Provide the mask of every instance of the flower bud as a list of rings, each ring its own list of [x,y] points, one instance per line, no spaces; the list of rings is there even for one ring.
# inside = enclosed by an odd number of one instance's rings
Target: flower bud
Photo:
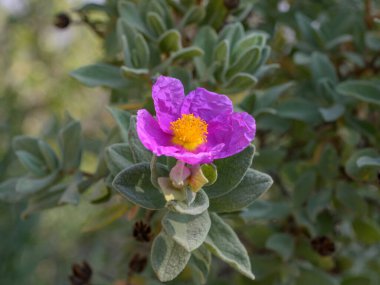
[[[180,189],[184,187],[185,185],[186,180],[187,180],[191,173],[190,169],[186,167],[184,162],[178,160],[175,166],[171,169],[170,174],[170,180],[171,180],[174,187]]]

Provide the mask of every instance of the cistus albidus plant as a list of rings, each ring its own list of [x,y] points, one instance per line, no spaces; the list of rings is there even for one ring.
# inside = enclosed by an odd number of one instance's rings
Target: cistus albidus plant
[[[86,86],[110,89],[110,111],[117,125],[98,149],[98,167],[92,174],[83,171],[81,166],[85,143],[82,137],[80,123],[68,116],[58,136],[58,150],[41,139],[19,136],[13,140],[13,149],[27,172],[22,176],[13,176],[1,184],[0,199],[12,202],[27,201],[24,217],[45,209],[65,204],[76,204],[89,192],[99,193],[92,201],[108,219],[107,224],[127,216],[131,234],[135,241],[125,246],[124,261],[127,273],[118,270],[114,279],[126,279],[127,284],[156,284],[158,280],[172,284],[311,284],[374,285],[380,282],[379,244],[380,240],[379,201],[380,90],[378,76],[380,42],[377,1],[342,1],[221,1],[149,1],[115,0],[100,4],[87,4],[75,10],[70,18],[87,25],[104,44],[104,55],[100,62],[79,68],[70,74]],[[92,278],[97,278],[96,269],[92,267]],[[98,226],[105,234],[108,228]],[[101,247],[104,240],[99,240],[97,246]],[[229,270],[226,264],[237,270]]]

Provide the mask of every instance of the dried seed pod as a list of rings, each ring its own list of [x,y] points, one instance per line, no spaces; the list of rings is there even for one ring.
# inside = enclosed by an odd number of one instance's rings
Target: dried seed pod
[[[149,242],[151,239],[151,227],[147,224],[146,224],[142,221],[138,221],[140,222],[136,222],[134,226],[133,233],[134,238],[138,241],[145,242]]]
[[[92,274],[92,270],[89,264],[85,261],[83,261],[82,264],[77,263],[72,265],[72,275],[69,276],[70,284],[73,285],[89,285],[91,280]]]
[[[64,13],[63,12],[55,15],[54,20],[54,26],[60,29],[64,29],[68,27],[70,25],[71,21],[71,20],[70,16],[66,13]]]
[[[141,254],[136,253],[132,258],[129,264],[129,268],[131,272],[140,273],[144,270],[147,264],[147,257],[145,256],[139,255]]]
[[[329,238],[325,236],[319,236],[321,237],[317,237],[311,240],[311,245],[316,252],[317,252],[322,256],[328,256],[334,253],[335,251],[335,245],[333,241]]]

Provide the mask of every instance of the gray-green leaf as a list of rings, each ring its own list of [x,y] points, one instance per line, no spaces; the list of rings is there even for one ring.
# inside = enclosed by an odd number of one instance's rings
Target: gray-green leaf
[[[81,133],[81,124],[77,121],[71,120],[68,124],[61,129],[59,133],[59,140],[58,140],[62,155],[62,165],[63,169],[71,171],[76,169],[80,166],[82,153],[82,145],[83,143]]]
[[[150,167],[150,163],[140,163],[132,166],[124,170],[117,175],[114,180],[112,184],[115,189],[120,192],[120,194],[128,199],[132,202],[144,208],[151,209],[162,209],[165,205],[165,201],[164,197],[161,192],[152,185],[150,177],[151,177]],[[157,164],[157,170],[160,174],[160,176],[168,176],[168,173],[166,169],[163,165]]]
[[[291,256],[293,252],[294,248],[294,240],[292,236],[288,234],[282,233],[278,233],[273,235],[266,241],[266,248],[270,249],[278,253],[284,260],[288,260]]]
[[[247,277],[253,280],[256,279],[251,271],[251,265],[249,257],[247,252],[245,248],[232,228],[223,221],[218,215],[214,213],[210,213],[212,225],[207,238],[205,242],[211,252],[217,256]]]
[[[70,75],[82,83],[88,86],[93,87],[103,86],[111,88],[122,88],[127,86],[127,82],[122,76],[119,67],[114,66],[106,64],[95,64],[91,65],[85,66],[71,72]]]
[[[193,278],[196,284],[206,284],[208,275],[209,274],[212,258],[210,251],[203,245],[196,250],[192,252],[192,256],[191,256],[189,265],[191,266],[193,274]]]
[[[164,282],[172,280],[180,274],[183,270],[187,264],[190,258],[191,254],[187,251],[170,237],[162,231],[155,239],[152,246],[151,256],[151,260],[152,266],[157,275],[158,279],[162,282]]]
[[[183,214],[194,215],[198,215],[208,209],[209,205],[209,200],[207,194],[201,188],[201,190],[197,192],[194,201],[188,205],[185,202],[171,201],[168,203],[168,207],[178,212]]]
[[[209,216],[208,211],[204,211],[204,212],[198,215],[187,215],[179,213],[173,212],[168,212],[165,216],[162,221],[162,225],[166,233],[174,239],[174,240],[188,251],[190,252],[200,247],[206,238],[209,230],[211,226],[211,221]]]
[[[120,131],[122,137],[125,142],[129,141],[128,140],[128,132],[130,124],[131,116],[132,115],[128,112],[120,109],[108,107],[108,109],[113,117]]]
[[[114,144],[110,146],[106,149],[105,156],[107,165],[112,175],[117,175],[120,171],[133,165],[133,157],[132,152],[128,144],[126,143],[121,143],[117,144]]]
[[[217,212],[232,212],[241,210],[249,205],[253,202],[260,196],[268,189],[269,189],[273,182],[272,178],[266,174],[253,169],[249,169],[239,185],[231,191],[224,195],[216,198],[210,199],[210,210]]]
[[[213,198],[221,196],[227,193],[236,187],[240,183],[247,171],[251,165],[254,153],[254,147],[251,145],[246,148],[246,149],[239,153],[231,157],[214,161],[215,166],[216,165],[218,173],[218,178],[214,184],[210,186],[204,187],[204,189],[209,197]]]
[[[377,82],[365,80],[351,80],[353,81],[348,81],[340,83],[337,87],[337,91],[342,94],[347,96],[351,96],[355,98],[366,102],[375,104],[380,106],[380,95],[379,97],[380,89],[379,85]]]
[[[175,29],[171,29],[162,34],[159,39],[158,42],[160,49],[165,52],[171,52],[179,50],[181,47],[181,37],[180,33],[176,30]]]

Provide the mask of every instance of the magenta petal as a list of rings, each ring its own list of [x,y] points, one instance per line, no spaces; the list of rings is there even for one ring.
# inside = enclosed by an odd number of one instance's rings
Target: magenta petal
[[[171,142],[171,135],[168,134],[162,131],[158,123],[147,110],[143,109],[137,112],[137,122],[136,127],[139,138],[143,145],[148,149],[158,156],[164,154],[161,152],[162,146],[169,146]]]
[[[158,156],[164,155],[173,157],[184,162],[191,164],[209,163],[213,161],[219,152],[223,149],[224,145],[222,142],[211,146],[204,146],[197,152],[191,152],[184,150],[181,146],[173,145],[171,142],[172,136],[162,131],[158,123],[147,110],[143,109],[137,112],[137,132],[140,140],[144,146]]]
[[[241,113],[234,113],[227,116],[219,116],[210,122],[209,121],[208,129],[209,133],[207,139],[207,146],[216,145],[221,143],[225,144],[224,148],[215,156],[215,159],[225,158],[226,157],[231,156],[245,149],[251,142],[254,139],[256,130],[256,124],[254,118],[247,113],[243,112]]]
[[[155,83],[152,88],[152,95],[155,107],[157,120],[162,130],[167,133],[171,134],[170,126],[170,122],[177,120],[181,115],[180,111],[184,98],[185,98],[183,85],[179,80],[171,77],[160,76]]]
[[[203,150],[196,153],[185,151],[180,148],[177,149],[180,150],[174,153],[167,154],[168,156],[172,156],[179,160],[180,160],[192,165],[199,164],[207,163],[211,163],[222,149],[223,149],[224,145],[222,142],[221,144],[215,145],[209,148],[203,148]]]
[[[223,114],[231,114],[233,111],[233,106],[231,100],[227,96],[211,92],[203,88],[197,88],[186,96],[181,109],[181,113],[186,114],[193,114],[200,117],[207,122],[217,116]]]

